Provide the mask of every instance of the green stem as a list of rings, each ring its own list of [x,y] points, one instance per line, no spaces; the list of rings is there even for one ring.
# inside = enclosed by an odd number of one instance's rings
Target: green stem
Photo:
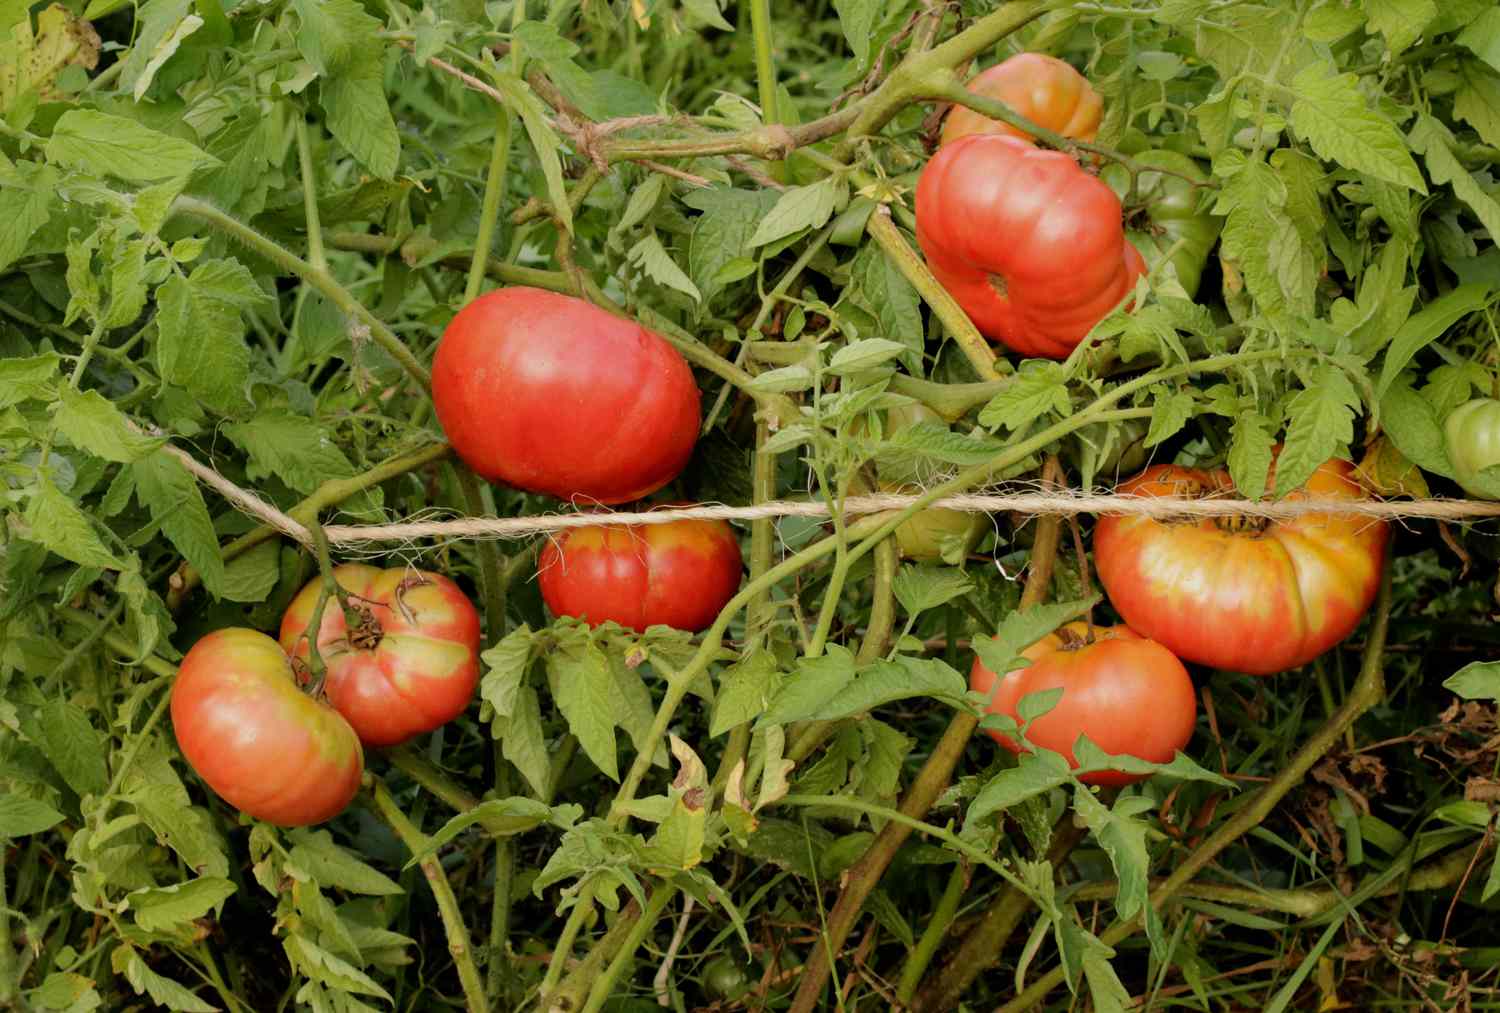
[[[495,837],[494,873],[490,931],[487,955],[486,994],[491,1004],[497,1008],[503,1007],[510,976],[509,951],[509,930],[513,897],[513,881],[515,865],[515,849],[509,835]],[[510,765],[502,755],[503,743],[495,739],[492,749],[496,773],[495,789],[497,796],[504,798],[509,796],[511,789]]]
[[[358,320],[368,328],[372,338],[426,391],[430,388],[430,374],[395,333],[366,308],[324,268],[315,267],[249,226],[208,203],[190,196],[179,196],[172,205],[172,211],[186,213],[201,219],[273,263],[287,273],[296,275],[322,294],[342,312]]]
[[[465,997],[468,1013],[486,1013],[490,1008],[485,995],[484,985],[473,959],[468,933],[459,904],[436,855],[429,854],[419,862],[436,900],[447,938],[449,953],[453,957]],[[376,812],[414,855],[427,851],[428,839],[407,817],[397,804],[382,781],[372,778],[371,794]]]
[[[976,977],[994,964],[1003,948],[1032,905],[1032,897],[1007,884],[996,902],[989,906],[978,925],[971,929],[931,984],[916,997],[913,1008],[934,1013],[955,1008],[960,998]],[[1071,851],[1087,832],[1074,824],[1072,813],[1066,813],[1055,826],[1046,858],[1055,871]]]
[[[644,912],[631,928],[620,948],[604,972],[595,979],[582,1013],[597,1013],[610,997],[615,985],[634,958],[635,952],[677,891],[676,884],[665,882],[658,885],[649,898]]]
[[[891,218],[888,208],[883,205],[876,208],[867,221],[866,230],[877,242],[890,260],[919,293],[952,336],[981,379],[992,381],[1000,379],[993,347],[978,330],[968,315],[949,292],[933,276],[923,260],[910,246]]]
[[[304,525],[322,511],[382,482],[416,470],[441,460],[451,453],[451,447],[445,443],[439,443],[389,459],[359,475],[325,481],[308,497],[287,512],[290,516]],[[201,573],[185,563],[170,580],[166,601],[170,610],[178,610],[187,595],[201,584]],[[222,556],[227,563],[262,543],[278,536],[277,529],[261,525],[223,547]]]
[[[903,1004],[909,1004],[916,988],[953,921],[968,879],[967,871],[962,863],[955,863],[944,891],[917,945],[910,954],[903,968],[897,988],[897,998]]]
[[[497,642],[506,633],[506,584],[501,575],[501,561],[496,542],[492,539],[480,538],[475,543],[479,565],[488,639],[491,644]],[[455,468],[469,518],[480,518],[492,514],[485,506],[479,478],[469,467],[461,465]]]
[[[996,380],[971,383],[946,384],[915,378],[899,372],[890,377],[888,386],[891,391],[913,398],[935,411],[946,421],[951,423],[961,418],[973,409],[987,403],[997,394],[1014,384],[1014,376],[1004,376]]]
[[[1384,698],[1383,660],[1391,603],[1391,575],[1389,565],[1384,570],[1360,673],[1340,709],[1303,744],[1282,770],[1180,864],[1150,895],[1150,903],[1158,909],[1173,897],[1225,849],[1248,832],[1261,824],[1285,795],[1299,784],[1307,772],[1330,750],[1357,719]],[[1040,977],[995,1013],[1020,1013],[1036,1005],[1063,980],[1064,973],[1059,967]],[[1101,937],[1105,945],[1114,946],[1143,928],[1140,917],[1115,923]]]
[[[19,982],[16,969],[17,954],[12,942],[6,876],[6,863],[9,846],[9,840],[0,842],[0,1007],[6,1007],[15,1000],[19,992]]]
[[[305,115],[300,114],[293,117],[301,172],[308,246],[308,261],[315,270],[326,271],[327,265],[316,193],[315,176],[309,137],[309,130]]]
[[[496,129],[484,194],[479,227],[465,288],[464,302],[470,302],[479,296],[481,287],[489,265],[489,254],[493,244],[496,226],[505,190],[511,141],[513,115],[507,107],[501,106],[496,113]],[[514,43],[511,58],[519,60],[519,43]],[[524,4],[517,3],[517,12],[524,11]]]
[[[771,30],[770,0],[748,0],[755,52],[757,82],[763,122],[769,124],[781,122],[777,107],[776,73],[773,58]]]
[[[337,249],[383,255],[397,254],[409,263],[419,263],[440,246],[438,241],[426,236],[394,237],[362,233],[333,231],[327,235],[328,244]],[[508,284],[525,285],[568,294],[581,295],[573,281],[564,272],[518,266],[492,258],[485,261],[485,271],[493,279]],[[438,263],[445,267],[467,270],[473,261],[473,255],[456,252],[444,256]]]
[[[394,767],[400,770],[428,792],[458,812],[467,812],[475,808],[480,802],[476,797],[449,779],[438,767],[407,745],[402,745],[383,751],[386,757]]]

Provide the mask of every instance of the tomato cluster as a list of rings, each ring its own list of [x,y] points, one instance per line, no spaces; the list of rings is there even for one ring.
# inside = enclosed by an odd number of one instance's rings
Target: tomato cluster
[[[988,710],[1021,721],[1020,699],[1028,694],[1062,688],[1059,702],[1025,729],[1029,743],[1060,753],[1076,766],[1074,747],[1081,734],[1105,751],[1163,763],[1191,737],[1195,712],[1194,689],[1181,660],[1264,676],[1304,665],[1347,637],[1367,612],[1376,594],[1388,536],[1386,523],[1347,515],[1305,514],[1289,520],[1258,523],[1224,519],[1165,521],[1142,515],[1110,515],[1100,518],[1094,533],[1094,561],[1111,603],[1128,625],[1100,628],[1074,622],[1022,652],[1030,664],[998,677],[976,657],[970,676],[971,688],[989,697]],[[1233,489],[1228,473],[1157,464],[1121,485],[1116,492],[1131,496],[1207,497]],[[1359,499],[1367,495],[1347,461],[1329,460],[1286,499]],[[1138,778],[1107,769],[1083,774],[1086,783],[1122,784]],[[1022,746],[1001,731],[990,734],[1012,752]]]
[[[326,602],[318,642],[325,682],[316,696],[298,684],[308,682],[309,629],[323,583],[315,579],[297,595],[282,618],[279,643],[256,630],[225,628],[200,638],[185,657],[173,687],[170,708],[178,743],[190,765],[221,798],[251,816],[284,826],[310,825],[336,816],[353,799],[363,774],[363,746],[391,746],[434,729],[464,712],[478,683],[479,617],[472,603],[450,579],[434,573],[349,565],[335,568],[334,577],[347,595],[348,615],[336,598]]]
[[[1147,210],[1147,225],[1127,234],[1120,196],[1131,188],[1116,175],[1107,183],[1083,169],[1070,155],[1035,148],[1026,132],[957,106],[946,118],[940,149],[921,173],[916,196],[917,238],[935,278],[954,296],[982,334],[1021,355],[1064,359],[1099,321],[1128,295],[1148,265],[1170,255],[1171,270],[1191,297],[1218,233],[1217,219],[1198,213],[1194,182],[1203,173],[1191,159],[1171,151],[1147,152],[1135,160],[1143,166],[1133,188]],[[1092,141],[1101,120],[1102,100],[1085,79],[1062,60],[1025,52],[981,73],[968,86],[976,94],[1002,102],[1027,119],[1063,137]]]

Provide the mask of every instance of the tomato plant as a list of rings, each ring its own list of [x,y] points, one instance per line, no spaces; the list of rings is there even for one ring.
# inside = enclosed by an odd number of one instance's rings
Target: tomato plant
[[[660,524],[567,528],[546,545],[538,561],[538,578],[543,597],[553,614],[576,617],[596,626],[609,620],[638,631],[657,624],[695,632],[709,626],[736,591],[741,580],[742,556],[732,529],[723,521],[683,520]]]
[[[956,549],[971,547],[986,527],[984,515],[971,512],[942,508],[928,508],[918,512],[897,526],[893,534],[902,558],[920,561],[934,561],[944,559],[944,547],[951,546]],[[909,495],[923,492],[919,485],[887,483],[882,485],[882,491]]]
[[[1169,253],[1172,271],[1190,299],[1197,294],[1204,267],[1220,233],[1221,219],[1204,208],[1202,197],[1207,182],[1208,176],[1195,160],[1179,152],[1163,149],[1154,149],[1137,153],[1131,157],[1147,169],[1137,175],[1134,196],[1144,220],[1127,230],[1127,236],[1152,268]],[[1130,175],[1122,164],[1113,163],[1100,174],[1123,200],[1129,192]],[[1171,172],[1151,171],[1150,166]]]
[[[698,433],[700,393],[687,363],[659,334],[572,297],[522,286],[490,291],[462,308],[445,330],[433,363],[433,401],[439,420],[459,455],[482,476],[559,498],[613,504],[646,496],[675,478],[690,457]]]
[[[349,596],[350,607],[360,620],[353,628],[335,599],[326,604],[317,647],[326,667],[325,693],[332,706],[348,720],[366,746],[392,746],[447,723],[466,709],[479,679],[480,619],[472,603],[449,578],[431,572],[347,564],[334,568],[334,577]],[[281,620],[279,643],[292,657],[305,661],[309,655],[308,631],[322,587],[322,579],[314,579],[295,597]]]
[[[1113,515],[1100,518],[1093,537],[1097,570],[1114,607],[1132,628],[1161,643],[1182,658],[1223,669],[1266,675],[1301,666],[1346,638],[1367,611],[1378,587],[1388,533],[1386,523],[1358,516],[1309,514],[1285,521],[1260,522],[1206,518],[1195,521],[1161,521],[1141,515]],[[1156,464],[1118,487],[1118,494],[1144,497],[1222,495],[1234,489],[1229,473]],[[1324,462],[1302,488],[1288,495],[1290,501],[1312,497],[1359,499],[1366,495],[1348,462],[1336,459]]]
[[[1466,402],[1449,414],[1444,424],[1445,448],[1458,483],[1468,494],[1485,499],[1500,499],[1500,479],[1486,470],[1500,464],[1500,400],[1481,398]]]
[[[1067,62],[1046,54],[1029,52],[1014,55],[976,75],[967,86],[971,92],[1003,102],[1024,117],[1063,136],[1086,141],[1094,141],[1102,115],[1102,99],[1086,79]],[[955,105],[944,119],[941,142],[945,144],[976,133],[997,133],[1028,140],[1033,139],[1023,131],[964,107]]]
[[[1194,728],[1197,704],[1193,683],[1181,662],[1166,648],[1124,626],[1098,627],[1075,621],[1060,628],[1021,652],[1030,663],[998,678],[976,655],[970,673],[970,688],[989,697],[987,711],[1021,721],[1020,700],[1030,694],[1062,689],[1055,707],[1033,721],[1024,733],[1031,744],[1060,753],[1075,767],[1079,766],[1073,748],[1081,734],[1106,752],[1165,764],[1188,743]],[[1141,779],[1138,775],[1109,770],[1088,772],[1079,777],[1085,783],[1121,786]],[[992,738],[1013,752],[1021,752],[1022,745],[999,731],[991,731]]]
[[[1083,170],[1071,157],[1007,136],[980,133],[943,146],[921,172],[916,195],[917,237],[935,277],[949,290],[983,334],[1021,355],[1064,358],[1092,326],[1126,296],[1145,267],[1140,255],[1124,236],[1119,200],[1106,184]]]
[[[183,660],[171,690],[170,716],[179,747],[192,768],[217,795],[246,814],[282,826],[303,826],[327,821],[342,811],[358,791],[363,770],[363,756],[357,734],[339,713],[300,689],[287,656],[270,636],[244,628],[223,628],[198,639]]]

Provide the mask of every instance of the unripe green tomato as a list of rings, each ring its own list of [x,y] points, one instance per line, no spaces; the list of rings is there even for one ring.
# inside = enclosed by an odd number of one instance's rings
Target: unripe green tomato
[[[1500,400],[1482,398],[1469,401],[1451,412],[1445,423],[1445,445],[1458,484],[1470,495],[1485,499],[1500,499],[1500,472],[1485,473],[1487,469],[1500,465]]]
[[[930,508],[918,512],[896,528],[894,535],[902,558],[919,561],[937,561],[943,558],[943,544],[946,539],[952,538],[961,540],[965,550],[973,545],[982,533],[986,520],[985,514],[948,509]],[[883,485],[881,490],[893,493],[915,495],[922,491],[918,486]]]
[[[1196,295],[1208,255],[1218,238],[1222,220],[1209,213],[1198,211],[1199,191],[1188,178],[1148,170],[1140,173],[1136,182],[1136,199],[1146,207],[1147,228],[1132,228],[1126,235],[1154,270],[1161,257],[1175,247],[1171,262],[1179,282],[1190,298]],[[1157,149],[1134,155],[1135,160],[1145,166],[1170,170],[1206,182],[1207,175],[1199,164],[1187,155],[1166,149]],[[1112,164],[1101,171],[1101,176],[1123,199],[1129,186],[1129,173],[1122,165]]]
[[[747,995],[760,977],[753,967],[744,963],[728,953],[723,953],[711,960],[705,968],[702,977],[703,988],[708,997],[719,1002],[735,1002]]]

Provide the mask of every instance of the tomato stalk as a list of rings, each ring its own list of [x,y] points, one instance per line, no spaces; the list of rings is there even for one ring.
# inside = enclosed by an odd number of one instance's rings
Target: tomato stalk
[[[184,195],[174,199],[171,213],[186,213],[203,221],[270,261],[287,274],[295,275],[321,293],[341,311],[367,328],[370,337],[400,365],[425,393],[430,389],[430,376],[427,370],[398,336],[369,310],[326,269],[314,266],[254,229],[206,201]]]
[[[367,619],[374,620],[368,614],[352,606],[347,593],[335,580],[326,534],[315,516],[306,523],[312,535],[322,583],[319,595],[312,612],[310,622],[304,634],[308,642],[307,666],[310,676],[306,691],[315,698],[320,697],[324,691],[327,669],[319,646],[325,610],[330,599],[336,600],[343,611],[351,642],[358,631],[368,629]]]
[[[678,890],[676,884],[669,881],[664,881],[657,884],[648,900],[645,908],[640,917],[631,927],[619,949],[603,973],[596,978],[589,993],[582,1013],[597,1013],[613,993],[615,985],[633,960],[636,951]]]
[[[468,931],[458,902],[437,855],[429,852],[419,863],[436,900],[448,943],[448,949],[458,973],[469,1013],[484,1013],[490,1008],[482,981],[474,961]],[[396,803],[383,781],[372,776],[370,780],[370,793],[376,814],[387,824],[413,855],[428,851],[429,838],[414,825]]]
[[[1364,713],[1381,701],[1385,694],[1383,660],[1391,607],[1391,569],[1388,562],[1384,568],[1359,675],[1339,709],[1292,755],[1286,766],[1177,866],[1169,876],[1150,892],[1149,903],[1158,910],[1186,887],[1199,872],[1209,865],[1223,850],[1264,821],[1283,797],[1299,784],[1305,775]],[[1035,1006],[1063,981],[1062,969],[1055,969],[1040,977],[996,1013],[1020,1013]],[[1105,944],[1112,947],[1144,928],[1140,917],[1129,921],[1117,921],[1100,937]]]

